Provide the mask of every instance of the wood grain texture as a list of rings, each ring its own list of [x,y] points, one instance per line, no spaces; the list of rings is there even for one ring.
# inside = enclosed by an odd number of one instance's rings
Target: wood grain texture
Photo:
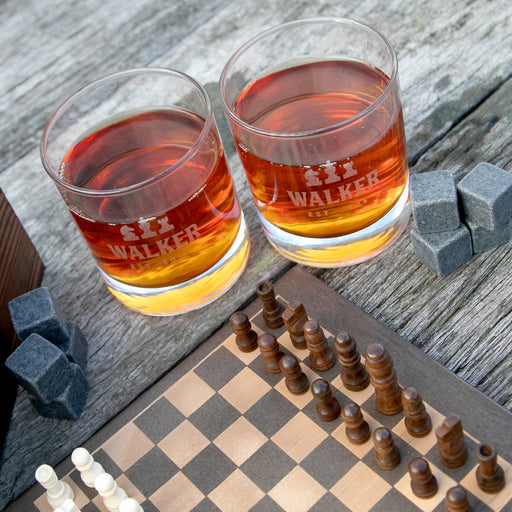
[[[220,108],[217,82],[223,65],[236,48],[250,36],[280,22],[311,16],[347,16],[367,22],[389,36],[398,52],[408,147],[414,173],[446,166],[454,167],[459,177],[482,159],[511,170],[509,140],[511,132],[510,91],[512,6],[508,0],[470,0],[453,3],[437,0],[398,1],[352,0],[345,2],[289,0],[241,0],[183,1],[146,0],[126,3],[119,0],[92,0],[61,2],[54,0],[6,0],[0,4],[0,43],[5,57],[0,78],[0,184],[47,267],[43,284],[49,287],[70,319],[76,321],[90,341],[88,378],[92,387],[82,419],[74,423],[43,419],[36,415],[23,392],[19,394],[0,469],[0,508],[27,487],[38,464],[58,462],[228,320],[230,314],[254,298],[254,284],[263,279],[275,279],[293,266],[269,247],[258,224],[255,207]],[[148,318],[127,310],[113,299],[103,285],[88,252],[51,181],[42,170],[37,150],[43,127],[59,103],[84,83],[112,71],[143,65],[176,67],[204,83],[212,97],[234,179],[251,230],[252,248],[248,269],[228,295],[202,310],[175,318]],[[442,279],[432,274],[416,260],[406,236],[385,255],[356,267],[328,271],[312,270],[322,280],[502,404],[512,409],[510,359],[507,346],[511,333],[508,292],[510,284],[510,247],[502,247],[474,258],[461,269]]]

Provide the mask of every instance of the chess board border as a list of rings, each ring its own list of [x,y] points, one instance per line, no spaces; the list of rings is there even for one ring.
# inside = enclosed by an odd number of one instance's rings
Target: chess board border
[[[354,338],[362,355],[369,343],[378,342],[387,347],[393,358],[399,382],[404,386],[416,386],[424,401],[443,414],[455,413],[460,417],[465,431],[482,442],[491,444],[503,459],[512,460],[512,436],[508,433],[512,423],[512,414],[462,380],[393,331],[335,292],[313,275],[298,267],[294,267],[273,284],[277,297],[281,296],[288,302],[295,300],[303,302],[309,317],[314,318],[331,334],[347,330]],[[228,321],[222,328],[179,363],[157,382],[82,445],[92,453],[123,426],[132,420],[152,403],[170,387],[206,357],[233,333]],[[6,508],[6,512],[13,511],[23,503],[32,503],[41,493],[41,489],[33,485],[17,500]],[[243,310],[252,319],[261,309],[261,302],[257,298]],[[59,475],[66,474],[73,470],[72,460],[68,457],[55,468]]]

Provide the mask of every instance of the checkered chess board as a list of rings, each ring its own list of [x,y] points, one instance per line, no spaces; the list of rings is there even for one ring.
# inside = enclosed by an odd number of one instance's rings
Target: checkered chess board
[[[444,376],[439,388],[460,397],[451,403],[435,400],[424,400],[435,427],[426,438],[414,439],[405,430],[403,415],[383,416],[375,408],[372,386],[361,392],[352,392],[343,387],[338,364],[326,372],[314,372],[309,365],[308,351],[294,348],[284,328],[273,330],[265,328],[257,299],[247,311],[254,329],[260,334],[265,331],[276,335],[283,350],[296,355],[310,382],[319,377],[330,382],[334,395],[342,405],[350,400],[358,403],[372,430],[379,426],[390,428],[401,453],[401,463],[391,471],[381,470],[376,463],[372,441],[356,446],[348,441],[342,419],[327,423],[319,421],[311,393],[297,396],[288,392],[282,374],[270,374],[264,369],[260,352],[241,353],[228,326],[201,347],[88,442],[86,446],[123,489],[140,503],[146,512],[192,512],[207,511],[238,512],[287,512],[445,511],[445,492],[459,482],[467,491],[475,511],[512,511],[512,470],[508,448],[491,426],[486,430],[462,418],[469,455],[466,465],[457,469],[447,469],[441,464],[434,431],[448,413],[460,413],[456,406],[468,408],[467,397],[474,399],[475,413],[481,407],[498,416],[497,431],[510,421],[510,415],[437,365],[432,378],[438,382],[437,372]],[[302,300],[311,318],[310,305],[302,297],[290,294],[294,280],[307,283],[329,301],[328,308],[334,311],[323,320],[320,308],[315,314],[331,344],[336,333],[343,330],[353,333],[361,353],[377,336],[399,362],[397,372],[400,384],[415,386],[424,397],[431,395],[411,378],[418,377],[421,381],[424,367],[434,364],[429,358],[369,318],[366,336],[346,323],[358,321],[342,298],[327,290],[326,286],[305,272],[295,269],[274,285],[276,293],[284,304],[293,300]],[[498,459],[505,472],[507,485],[496,495],[482,493],[476,483],[476,448],[482,442],[493,444],[500,455]],[[415,456],[426,457],[439,484],[439,491],[432,499],[419,499],[411,493],[407,464]],[[76,505],[84,512],[106,512],[102,498],[82,482],[77,471],[67,461],[56,469],[58,476],[69,482],[74,491]],[[15,503],[27,512],[51,512],[42,488],[37,485]],[[477,430],[469,432],[464,421]],[[401,373],[400,368],[409,368],[409,374]],[[403,355],[412,349],[413,357]]]

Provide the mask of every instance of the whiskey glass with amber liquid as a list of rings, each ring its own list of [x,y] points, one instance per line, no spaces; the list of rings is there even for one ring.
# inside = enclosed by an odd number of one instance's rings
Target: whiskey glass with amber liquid
[[[249,239],[245,221],[233,184],[215,122],[210,101],[203,87],[187,75],[169,69],[143,68],[120,72],[98,80],[79,90],[62,104],[48,122],[41,143],[41,157],[44,168],[55,183],[72,217],[85,239],[109,290],[127,307],[151,315],[174,315],[204,306],[228,290],[235,282],[245,267],[249,251]]]
[[[220,85],[223,107],[257,207],[259,218],[268,239],[277,250],[292,261],[315,267],[336,267],[358,263],[375,256],[390,246],[406,228],[410,218],[407,159],[403,117],[399,91],[397,60],[395,51],[387,38],[369,26],[349,19],[315,18],[289,22],[256,35],[233,54],[222,72]]]

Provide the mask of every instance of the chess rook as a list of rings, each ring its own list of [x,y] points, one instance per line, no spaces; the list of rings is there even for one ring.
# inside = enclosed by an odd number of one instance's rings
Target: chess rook
[[[266,370],[270,373],[281,373],[280,362],[280,358],[284,355],[275,336],[268,333],[264,333],[259,336],[257,342],[263,358],[263,364]]]
[[[411,480],[410,484],[412,492],[418,497],[424,499],[430,498],[436,494],[438,490],[438,485],[437,480],[431,471],[428,461],[421,457],[416,457],[411,460],[408,466],[408,469]]]
[[[447,491],[445,500],[446,506],[446,512],[472,512],[473,510],[469,502],[467,493],[463,487],[458,485],[451,488]]]
[[[335,397],[333,397],[331,388],[329,383],[323,379],[316,379],[311,386],[311,391],[315,401],[317,414],[321,421],[328,422],[333,421],[339,417],[341,410],[339,403]]]
[[[436,430],[437,442],[442,463],[449,468],[456,468],[461,466],[466,462],[468,454],[461,422],[457,415],[451,414],[446,417],[441,425]]]
[[[120,488],[109,473],[102,473],[95,479],[94,486],[102,498],[105,506],[109,512],[119,512],[119,507],[122,501],[128,497],[125,491]]]
[[[369,440],[371,433],[368,423],[364,419],[359,405],[353,402],[349,402],[343,406],[341,414],[344,422],[346,426],[345,430],[347,437],[351,443],[358,445],[366,443]]]
[[[304,326],[304,331],[307,347],[310,352],[309,358],[312,368],[318,371],[325,371],[331,368],[336,363],[336,357],[334,352],[330,347],[324,334],[323,330],[316,320],[310,318]]]
[[[361,362],[361,357],[357,349],[355,340],[346,332],[341,332],[336,335],[333,347],[338,356],[338,360],[341,366],[341,379],[346,388],[352,391],[360,391],[365,389],[370,383],[369,376],[364,366]]]
[[[241,312],[237,312],[230,316],[230,323],[233,333],[236,335],[235,340],[238,347],[242,352],[251,352],[257,349],[258,347],[257,341],[258,337],[257,333],[253,330],[249,319],[247,315]]]
[[[375,429],[372,436],[374,444],[375,450],[376,461],[380,468],[386,470],[390,470],[396,467],[399,463],[401,458],[399,449],[395,444],[391,433],[386,427],[380,427]]]
[[[427,412],[422,399],[417,390],[411,386],[402,391],[402,402],[406,428],[410,435],[414,437],[424,437],[430,433],[432,429],[432,423],[430,415]]]
[[[49,504],[54,508],[61,506],[67,499],[74,500],[74,494],[70,486],[65,482],[58,479],[54,469],[50,466],[45,464],[38,467],[35,473],[35,478],[46,490],[46,497]]]
[[[503,469],[497,462],[497,455],[493,447],[487,444],[482,444],[477,449],[476,454],[478,462],[478,466],[476,472],[477,483],[482,490],[487,493],[496,493],[502,490],[505,484],[505,478]]]
[[[94,486],[94,482],[97,476],[105,472],[102,466],[94,460],[91,454],[83,447],[79,447],[74,450],[71,455],[71,459],[76,468],[80,473],[81,479],[88,487],[93,488]]]
[[[292,394],[299,395],[306,393],[309,388],[309,380],[302,370],[298,360],[295,356],[287,354],[281,357],[279,365],[280,364],[281,371],[285,377],[285,383],[287,388]]]
[[[370,378],[371,382],[375,389],[374,397],[377,410],[384,415],[391,415],[398,414],[402,409],[401,387],[399,386],[393,364],[392,358],[384,346],[379,343],[373,343],[367,347],[365,361],[365,366]]]
[[[283,304],[276,299],[272,283],[268,281],[262,281],[257,284],[256,289],[257,294],[262,303],[263,309],[262,313],[265,324],[271,329],[276,329],[283,326],[282,314],[285,308]]]
[[[282,318],[286,329],[290,336],[293,346],[299,349],[306,349],[307,347],[304,334],[304,324],[309,320],[304,305],[297,301],[290,303],[283,313]]]

